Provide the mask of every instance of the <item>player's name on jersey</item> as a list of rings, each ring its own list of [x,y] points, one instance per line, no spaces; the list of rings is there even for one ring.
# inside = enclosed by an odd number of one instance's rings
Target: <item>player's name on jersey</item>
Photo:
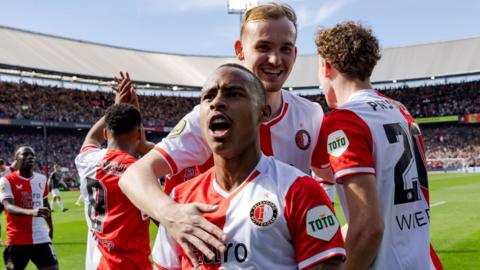
[[[222,254],[218,251],[212,247],[212,250],[215,255],[214,259],[210,260],[204,255],[196,249],[194,251],[198,263],[207,265],[212,264],[228,263],[230,258],[234,258],[238,262],[243,263],[248,257],[248,250],[246,245],[242,243],[226,243],[226,251]]]
[[[365,102],[372,108],[373,111],[384,110],[390,110],[398,108],[398,106],[392,103],[388,100],[386,99],[382,99],[384,100],[378,100]]]
[[[400,231],[409,230],[420,228],[429,224],[430,218],[429,212],[430,210],[431,209],[427,208],[423,210],[399,215],[395,216],[397,224]]]

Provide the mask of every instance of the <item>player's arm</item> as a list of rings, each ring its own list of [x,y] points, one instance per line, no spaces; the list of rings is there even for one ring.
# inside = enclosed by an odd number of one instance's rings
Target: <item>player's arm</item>
[[[341,258],[335,257],[325,262],[315,265],[306,269],[310,270],[339,270],[343,269],[343,262]]]
[[[371,174],[354,174],[342,178],[345,192],[346,201],[349,211],[349,225],[346,235],[345,244],[348,257],[345,265],[345,269],[368,269],[376,255],[383,236],[384,225],[382,219],[378,196],[375,183],[375,176]]]
[[[122,72],[120,72],[121,78],[114,78],[116,85],[112,87],[115,93],[115,104],[126,103],[133,104],[138,107],[138,99],[135,93],[135,90],[127,72],[125,77]],[[104,138],[103,131],[106,127],[105,117],[103,116],[95,123],[89,131],[83,143],[82,147],[89,145],[94,145],[99,147],[106,142],[106,138]]]
[[[10,214],[14,215],[29,216],[38,217],[42,217],[46,218],[46,217],[50,216],[50,209],[46,207],[44,207],[33,209],[29,209],[20,207],[14,204],[13,199],[11,198],[5,198],[2,202],[3,205],[6,211]],[[48,199],[47,201],[47,206],[48,204]]]
[[[330,168],[331,167],[325,168],[319,168],[312,166],[311,168],[315,175],[317,181],[320,180],[323,182],[325,182],[333,184],[335,183],[333,174]]]
[[[198,203],[186,204],[177,204],[167,195],[163,192],[157,179],[162,176],[170,172],[169,166],[165,160],[156,151],[151,151],[128,168],[119,181],[119,185],[122,190],[134,205],[162,224],[183,249],[194,265],[197,264],[191,244],[212,260],[215,255],[208,246],[212,246],[224,253],[225,247],[222,242],[226,237],[221,229],[212,224],[202,217],[201,212],[211,212],[216,210],[218,206],[212,206]]]
[[[46,222],[49,228],[49,236],[52,241],[53,239],[53,224],[51,215],[49,215],[45,217]],[[43,200],[43,204],[48,210],[50,214],[51,209],[48,201],[48,197],[45,197]]]

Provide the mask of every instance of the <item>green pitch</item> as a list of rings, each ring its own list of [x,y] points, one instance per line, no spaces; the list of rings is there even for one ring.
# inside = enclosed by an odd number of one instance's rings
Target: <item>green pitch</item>
[[[442,174],[438,175],[430,175],[431,217],[431,234],[432,242],[440,257],[445,269],[477,269],[480,264],[480,174]],[[54,228],[54,244],[59,260],[60,269],[84,269],[84,259],[87,227],[84,220],[83,207],[73,205],[78,196],[78,192],[62,192],[62,198],[69,211],[64,213],[60,212],[57,205],[53,214]],[[2,231],[2,239],[5,239],[5,214],[1,216]],[[156,230],[152,224],[151,229],[152,245]],[[343,216],[337,202],[337,211],[342,221]],[[27,269],[36,269],[31,262]],[[3,260],[0,268],[4,267]]]

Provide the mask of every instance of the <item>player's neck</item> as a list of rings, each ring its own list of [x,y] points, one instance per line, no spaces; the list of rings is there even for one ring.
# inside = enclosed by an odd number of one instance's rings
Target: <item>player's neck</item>
[[[33,169],[25,168],[21,168],[19,171],[19,175],[25,178],[29,178],[32,177],[33,173]]]
[[[335,86],[334,84],[335,93],[337,100],[337,106],[341,106],[349,101],[351,95],[358,91],[368,89],[372,89],[372,86],[369,79],[368,79],[364,81],[356,80],[352,80],[342,79],[337,82]]]
[[[283,101],[282,90],[278,90],[280,91],[270,92],[266,92],[266,97],[267,103],[271,108],[272,112],[271,117],[272,119],[276,117],[281,113],[283,105]]]
[[[124,146],[120,143],[114,140],[109,140],[107,144],[107,149],[118,150],[120,150],[128,153],[133,155],[134,153],[134,151],[131,151],[130,147],[126,146]]]
[[[236,157],[230,159],[226,159],[219,155],[214,154],[215,171],[215,175],[217,183],[227,191],[233,190],[242,184],[257,165],[261,157],[261,151],[258,145],[253,145],[250,147],[246,147],[245,151]]]

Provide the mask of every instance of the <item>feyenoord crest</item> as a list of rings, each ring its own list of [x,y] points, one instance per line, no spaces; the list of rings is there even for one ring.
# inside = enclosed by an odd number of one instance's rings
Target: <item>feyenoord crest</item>
[[[186,124],[186,120],[182,119],[171,131],[168,135],[168,137],[176,136],[177,135],[181,134],[185,128]]]
[[[251,209],[250,213],[250,217],[253,223],[258,226],[265,227],[270,225],[274,223],[278,215],[278,210],[276,206],[273,202],[264,200],[266,201],[261,201],[255,204]]]
[[[311,143],[311,139],[310,135],[306,130],[302,129],[300,130],[298,130],[295,137],[295,142],[298,147],[302,150],[304,150],[308,149]]]

